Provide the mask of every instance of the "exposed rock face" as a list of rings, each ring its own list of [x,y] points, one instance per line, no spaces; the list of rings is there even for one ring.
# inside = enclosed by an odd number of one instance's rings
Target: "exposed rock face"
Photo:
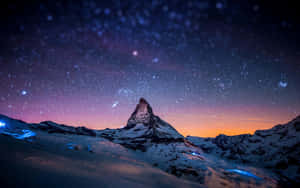
[[[170,125],[161,119],[157,116],[155,116],[150,105],[145,99],[141,98],[134,111],[128,121],[126,126],[121,129],[107,129],[99,132],[101,136],[109,139],[128,147],[135,149],[145,150],[147,146],[148,146],[152,143],[160,143],[164,142],[168,143],[173,142],[184,142],[184,137],[180,134]]]
[[[154,115],[151,107],[148,103],[144,98],[141,98],[139,102],[139,104],[137,104],[135,111],[134,111],[129,119],[125,129],[129,129],[133,127],[138,124],[142,124],[150,126],[152,126],[155,124],[154,119]]]
[[[204,152],[213,154],[233,160],[238,160],[236,161],[251,163],[271,169],[280,174],[287,180],[293,180],[299,183],[300,177],[300,131],[299,127],[300,123],[300,116],[285,125],[278,125],[270,129],[264,130],[257,130],[254,135],[247,134],[234,136],[219,135],[215,138],[186,137],[186,139],[201,148]]]

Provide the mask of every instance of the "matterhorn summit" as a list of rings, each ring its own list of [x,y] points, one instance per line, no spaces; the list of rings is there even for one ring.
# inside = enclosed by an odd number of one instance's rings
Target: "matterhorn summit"
[[[133,127],[137,124],[142,124],[151,126],[152,123],[154,123],[153,118],[154,117],[151,106],[148,103],[144,98],[141,98],[139,102],[136,107],[135,111],[132,114],[129,120],[128,121],[126,128],[131,128]]]
[[[184,142],[184,137],[175,130],[171,125],[164,121],[154,114],[152,109],[148,102],[143,98],[141,98],[134,111],[130,117],[125,127],[120,129],[106,129],[102,131],[101,136],[109,139],[126,146],[137,149],[145,149],[146,146],[152,143],[169,142]]]

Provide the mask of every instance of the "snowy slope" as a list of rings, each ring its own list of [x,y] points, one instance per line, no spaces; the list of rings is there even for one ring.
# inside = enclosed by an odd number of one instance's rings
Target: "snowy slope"
[[[54,133],[50,134],[44,131],[34,130],[37,135],[32,142],[15,139],[11,137],[0,134],[0,145],[1,151],[0,162],[1,168],[0,175],[1,187],[22,187],[39,188],[68,187],[81,188],[85,187],[94,188],[112,188],[139,187],[143,188],[158,187],[180,188],[185,187],[192,188],[201,187],[196,183],[177,178],[164,172],[157,168],[155,168],[141,160],[139,155],[119,145],[102,138],[78,135]],[[70,149],[69,144],[74,144],[76,147]],[[88,149],[91,148],[92,152]]]

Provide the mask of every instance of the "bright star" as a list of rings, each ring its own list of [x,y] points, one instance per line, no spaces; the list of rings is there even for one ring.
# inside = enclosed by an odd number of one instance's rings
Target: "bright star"
[[[118,107],[116,106],[120,103],[117,101],[116,101],[112,104],[112,108]]]
[[[21,95],[26,95],[27,93],[27,91],[26,90],[22,90],[21,93]]]
[[[138,51],[134,50],[132,53],[133,56],[138,56]]]

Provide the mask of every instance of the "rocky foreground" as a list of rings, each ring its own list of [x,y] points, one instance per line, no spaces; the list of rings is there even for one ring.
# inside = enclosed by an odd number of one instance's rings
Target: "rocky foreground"
[[[0,115],[0,140],[4,136],[12,137],[5,145],[14,145],[15,140],[22,142],[28,147],[40,148],[36,151],[30,153],[35,157],[39,157],[41,152],[49,152],[49,148],[58,153],[65,159],[65,153],[61,150],[68,150],[77,159],[82,157],[82,161],[78,165],[77,171],[81,171],[80,164],[89,164],[88,158],[93,155],[93,160],[103,160],[103,150],[107,153],[116,153],[119,159],[129,159],[139,164],[146,164],[153,168],[162,170],[181,179],[183,187],[197,186],[205,187],[277,187],[296,186],[299,182],[299,117],[285,125],[280,125],[268,130],[258,131],[253,135],[247,135],[229,136],[221,135],[215,138],[184,137],[179,133],[172,126],[155,115],[150,105],[145,99],[141,99],[124,128],[118,129],[93,130],[83,127],[75,127],[59,124],[49,121],[29,124],[19,120],[15,120],[5,116]],[[131,186],[138,182],[137,177],[131,177],[135,180]],[[122,161],[116,161],[118,165],[122,166]],[[70,164],[74,158],[68,158]],[[10,151],[15,154],[21,151]],[[113,187],[123,187],[123,184]],[[101,173],[105,173],[106,166]],[[143,187],[137,183],[136,187]],[[116,181],[121,181],[117,177]],[[116,156],[112,154],[107,156]],[[147,186],[153,187],[153,184]]]

